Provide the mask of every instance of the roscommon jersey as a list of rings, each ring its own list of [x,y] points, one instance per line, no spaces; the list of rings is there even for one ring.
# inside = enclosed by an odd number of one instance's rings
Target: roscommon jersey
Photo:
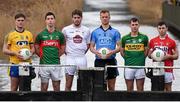
[[[10,45],[9,51],[10,50],[18,53],[20,50],[20,49],[25,48],[30,49],[30,44],[31,44],[35,43],[33,41],[33,37],[32,33],[26,30],[22,31],[24,32],[19,32],[15,30],[11,32],[7,35],[6,34],[5,41],[8,45]],[[16,57],[18,56],[10,56],[10,63],[19,64],[19,62],[20,62],[24,61],[18,58]],[[29,59],[27,60],[25,61],[27,62],[31,62],[31,60]]]

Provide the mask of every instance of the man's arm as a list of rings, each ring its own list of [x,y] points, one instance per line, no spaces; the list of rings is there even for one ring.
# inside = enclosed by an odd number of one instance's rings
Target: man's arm
[[[174,60],[178,59],[179,56],[177,47],[174,47],[176,48],[172,50],[172,55],[168,54],[165,55],[163,60],[168,60],[169,59]]]
[[[122,40],[120,43],[120,53],[122,57],[126,56],[124,54],[124,48],[122,46]]]
[[[10,45],[8,45],[8,44],[4,42],[3,47],[3,53],[7,55],[14,56],[18,55],[18,53],[13,51],[9,50]]]
[[[9,50],[10,46],[9,43],[8,45],[6,40],[5,39],[3,46],[3,53],[7,55],[13,56],[17,56],[17,58],[22,59],[24,58],[18,53],[20,52],[17,52]]]
[[[100,58],[102,58],[101,53],[100,53],[96,50],[95,50],[94,46],[95,48],[95,43],[91,42],[90,45],[90,51],[96,55]]]
[[[90,46],[90,45],[91,44],[87,44],[87,48],[85,52],[86,54],[88,50],[89,50]]]
[[[151,48],[148,50],[148,52],[147,56],[151,59],[151,55],[154,50],[155,49]]]
[[[150,54],[148,53],[149,51],[149,47],[145,47],[144,52],[145,57],[146,57]]]
[[[30,44],[30,51],[32,55],[33,55],[35,51],[34,44]]]
[[[59,52],[59,57],[63,55],[65,52],[65,46],[67,45],[64,44],[62,45],[61,46]]]
[[[118,53],[120,50],[120,44],[119,40],[116,44],[116,49],[115,50],[111,50],[106,56],[106,58],[108,58],[112,55]]]
[[[35,52],[40,58],[39,48],[39,44],[35,44],[34,46],[35,48]]]

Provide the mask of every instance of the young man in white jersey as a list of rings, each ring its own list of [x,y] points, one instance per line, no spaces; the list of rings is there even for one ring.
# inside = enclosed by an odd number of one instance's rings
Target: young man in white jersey
[[[78,67],[66,67],[65,70],[66,78],[66,82],[65,91],[71,91],[72,84],[75,72],[76,72],[77,68],[87,68],[87,60],[85,55],[88,49],[89,49],[90,39],[90,30],[86,27],[82,25],[81,26],[82,16],[82,11],[75,9],[72,13],[72,24],[68,26],[64,27],[62,31],[65,37],[66,41],[66,47],[65,51],[66,57],[66,65],[75,65]]]

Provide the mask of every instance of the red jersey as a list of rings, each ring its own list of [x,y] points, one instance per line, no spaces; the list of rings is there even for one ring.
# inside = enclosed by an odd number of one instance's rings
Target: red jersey
[[[166,34],[165,39],[160,39],[160,37],[158,36],[150,40],[149,46],[151,50],[151,48],[154,49],[159,49],[163,50],[166,54],[170,54],[171,55],[172,54],[172,50],[175,50],[176,46],[176,44],[174,40],[172,39]],[[170,59],[164,61],[164,66],[173,66],[173,60],[168,60]],[[165,72],[173,72],[173,69],[171,68],[167,68],[169,69],[165,69]]]

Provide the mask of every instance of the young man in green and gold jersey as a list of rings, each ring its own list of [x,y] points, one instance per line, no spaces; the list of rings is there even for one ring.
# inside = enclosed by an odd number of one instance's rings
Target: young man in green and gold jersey
[[[144,66],[145,64],[145,60],[147,55],[148,47],[148,37],[145,35],[140,33],[139,30],[139,22],[137,18],[132,18],[130,21],[131,32],[128,34],[122,37],[121,42],[121,51],[120,49],[121,54],[125,61],[125,65],[128,66]],[[137,92],[138,91],[143,91],[144,89],[144,85],[145,73],[144,68],[140,68],[136,67],[138,68],[125,68],[124,75],[127,87],[127,91],[133,91],[134,87],[134,79],[136,79]]]

